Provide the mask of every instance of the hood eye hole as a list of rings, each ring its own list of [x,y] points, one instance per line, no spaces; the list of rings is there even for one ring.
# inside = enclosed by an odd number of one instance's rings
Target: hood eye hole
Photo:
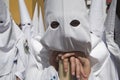
[[[21,24],[21,26],[25,26],[25,24]]]
[[[72,20],[70,24],[71,26],[76,27],[79,25],[80,25],[80,21],[78,20]]]
[[[0,21],[0,23],[3,23],[3,21]]]
[[[55,21],[54,20],[51,24],[51,27],[55,29],[56,28],[60,25],[59,22]]]
[[[29,22],[27,25],[31,25]]]

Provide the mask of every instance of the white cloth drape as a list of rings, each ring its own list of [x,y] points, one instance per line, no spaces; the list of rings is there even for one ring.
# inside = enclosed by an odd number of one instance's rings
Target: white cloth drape
[[[92,32],[97,36],[101,38],[101,40],[104,36],[105,27],[104,24],[106,17],[106,0],[91,0],[92,2],[90,8],[89,18],[91,31]]]
[[[28,63],[28,56],[25,51],[25,45],[24,45],[26,40],[25,39],[25,38],[22,32],[15,23],[10,16],[9,10],[8,9],[6,5],[3,0],[0,0],[0,58],[1,56],[0,61],[0,80],[16,80],[16,76],[17,76],[22,80],[23,80],[24,75],[23,77],[23,75],[25,71],[27,63]]]
[[[118,35],[119,31],[118,32],[119,28],[118,26],[120,22],[119,21],[118,17],[116,16],[116,12],[117,0],[112,0],[112,2],[110,8],[108,12],[107,18],[105,24],[106,28],[105,32],[106,30],[106,42],[109,50],[112,56],[112,58],[114,61],[114,62],[116,65],[119,77],[120,79],[120,68],[119,70],[120,64],[120,49],[118,45],[116,44],[117,42],[118,44],[119,38],[119,33]],[[115,44],[115,41],[116,39],[116,43]]]

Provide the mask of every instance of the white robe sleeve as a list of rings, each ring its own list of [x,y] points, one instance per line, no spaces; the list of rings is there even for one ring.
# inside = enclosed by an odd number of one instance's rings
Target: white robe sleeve
[[[54,69],[55,68],[49,65],[50,66],[46,65],[48,66],[45,65],[48,64],[48,58],[42,57],[45,59],[39,62],[39,60],[37,61],[38,60],[34,58],[36,57],[31,54],[29,58],[29,62],[26,72],[25,80],[59,80],[58,74],[56,70]]]
[[[47,53],[49,52],[50,54],[50,51],[48,51],[45,49],[43,49],[43,48],[40,42],[39,42],[41,38],[40,36],[37,36],[31,39],[31,45],[28,47],[31,47],[32,51],[31,49],[30,52],[28,66],[25,73],[25,80],[59,80],[58,74],[56,70],[55,71],[54,67],[50,66],[49,61],[49,55],[51,55]],[[46,76],[47,74],[47,78]]]

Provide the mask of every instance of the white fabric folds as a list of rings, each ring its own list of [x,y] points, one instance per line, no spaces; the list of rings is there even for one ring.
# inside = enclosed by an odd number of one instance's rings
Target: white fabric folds
[[[42,38],[45,33],[45,30],[43,18],[42,11],[41,7],[39,7],[39,33]]]
[[[90,13],[89,16],[90,20],[89,18],[91,31],[92,32],[97,36],[101,38],[103,38],[104,33],[105,29],[104,23],[106,18],[106,0],[91,0],[92,2],[90,9]]]
[[[31,22],[31,21],[27,8],[24,0],[18,0],[19,2],[20,15],[21,17],[20,16],[21,22],[21,24],[23,24]]]
[[[91,73],[89,79],[90,80],[119,80],[118,77],[117,71],[108,49],[107,49],[106,45],[103,41],[101,37],[103,36],[104,28],[105,14],[105,1],[103,0],[92,0],[92,6],[90,12],[91,10],[90,16],[89,13],[87,11],[85,3],[85,0],[45,0],[45,24],[47,28],[45,35],[42,37],[41,42],[48,52],[49,50],[54,51],[68,52],[73,51],[80,51],[85,53],[85,54],[90,56],[91,62]],[[90,33],[91,28],[92,26],[94,30],[98,30],[98,24],[100,28],[100,30],[97,34],[96,32]],[[95,24],[93,23],[95,20],[101,20],[95,23]],[[104,9],[103,12],[103,14],[98,12],[103,10],[102,9]],[[103,18],[102,19],[99,17],[103,16]],[[95,11],[97,10],[99,11],[95,13]],[[95,14],[96,18],[93,17],[94,15]],[[98,4],[100,5],[95,5]],[[91,14],[94,13],[93,15]],[[90,19],[91,21],[88,20]],[[98,8],[100,9],[97,9]],[[90,22],[92,23],[89,23]],[[92,25],[89,25],[90,24]]]
[[[30,40],[31,33],[31,29],[32,25],[31,27],[31,21],[27,8],[24,0],[17,0],[19,1],[19,5],[20,15],[21,23],[20,27],[21,27],[23,32],[24,32],[27,39]],[[29,41],[28,40],[28,42],[29,42]]]
[[[42,20],[41,11],[40,14],[40,19],[38,19],[38,3],[36,3],[36,5],[33,18],[33,25],[31,25],[30,15],[29,17],[28,12],[28,11],[25,4],[24,0],[19,0],[20,7],[21,17],[21,24],[22,30],[24,33],[27,39],[28,43],[27,45],[28,47],[29,56],[27,68],[25,74],[25,80],[49,80],[54,78],[55,76],[55,79],[53,80],[59,80],[59,79],[58,75],[56,71],[53,67],[49,65],[49,62],[48,57],[50,57],[46,54],[43,54],[46,52],[42,51],[43,46],[41,45],[40,40],[43,34],[44,34],[43,31],[44,33],[44,28]],[[47,65],[49,66],[44,66]],[[46,76],[47,74],[47,78]]]
[[[34,37],[39,34],[39,36],[41,36],[41,37],[44,35],[45,32],[45,29],[44,30],[43,17],[42,17],[41,7],[38,6],[38,3],[36,2],[35,10],[34,10],[33,21],[32,22],[33,22],[33,26],[31,30],[32,31],[32,35]],[[38,8],[40,9],[38,10]],[[39,11],[39,12],[38,12]],[[39,14],[38,13],[39,13]]]
[[[91,43],[90,34],[88,20],[88,15],[86,5],[84,0],[74,0],[74,2],[73,4],[73,0],[45,0],[45,20],[47,29],[45,34],[41,40],[41,42],[45,48],[49,49],[49,50],[65,52],[76,51],[80,51],[86,54],[87,55],[89,54],[91,50],[91,46],[90,41]]]
[[[33,37],[38,34],[40,28],[39,27],[39,21],[38,16],[39,18],[38,11],[38,3],[36,3],[33,16],[33,21],[32,19],[33,26],[31,30],[32,34]]]
[[[115,22],[116,12],[116,8],[117,0],[113,0],[115,1],[112,1],[110,8],[108,12],[108,14],[105,24],[106,28],[105,32],[106,30],[106,40],[108,47],[108,48],[113,55],[120,60],[120,50],[118,46],[114,41],[114,36]]]
[[[10,16],[9,10],[8,9],[5,4],[3,0],[0,0],[0,80],[16,80],[16,76],[17,76],[22,80],[23,80],[24,76],[25,69],[27,64],[28,57],[26,53],[25,52],[25,40],[24,36],[22,32],[15,23]]]
[[[113,58],[115,65],[116,63],[117,72],[118,70],[119,80],[120,78],[120,68],[119,70],[120,64],[120,49],[118,45],[120,44],[116,44],[117,43],[119,42],[119,38],[120,40],[118,33],[119,35],[119,30],[118,32],[119,29],[118,24],[120,27],[119,23],[120,24],[119,20],[116,14],[116,11],[117,1],[120,2],[117,0],[112,0],[112,2],[110,8],[108,12],[107,18],[105,23],[106,29],[106,42],[109,50],[112,56],[112,60]],[[116,42],[115,44],[115,40]]]

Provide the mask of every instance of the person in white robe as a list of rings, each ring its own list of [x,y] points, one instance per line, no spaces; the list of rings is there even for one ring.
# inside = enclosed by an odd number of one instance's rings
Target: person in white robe
[[[101,33],[98,33],[100,36],[95,36],[98,35],[94,33],[90,33],[90,27],[91,27],[88,19],[89,15],[86,7],[85,0],[49,0],[45,0],[45,24],[47,28],[45,35],[42,37],[41,42],[44,47],[45,47],[47,51],[51,51],[52,54],[54,51],[63,52],[73,52],[75,51],[82,52],[87,56],[89,56],[91,63],[91,73],[89,77],[89,80],[120,80],[118,79],[118,75],[116,69],[116,68],[112,59],[110,53],[102,39],[101,40]],[[105,22],[100,22],[100,25],[103,26],[103,23]],[[102,26],[102,30],[99,32],[104,32]],[[105,19],[100,19],[103,20]],[[47,54],[49,54],[48,52]]]
[[[96,0],[98,1],[94,0],[90,0],[92,1],[90,6],[89,17],[89,18],[91,29],[90,31],[101,39],[103,39],[105,42],[104,36],[105,38],[104,30],[105,32],[105,26],[104,25],[107,13],[106,15],[106,8],[107,8],[106,4],[106,0]]]
[[[31,21],[29,14],[27,10],[27,8],[25,4],[24,0],[17,0],[19,1],[19,5],[20,15],[20,26],[22,30],[25,34],[26,37],[29,41],[31,34],[30,35],[31,32],[31,24],[32,26]]]
[[[45,55],[41,55],[41,53],[44,53],[43,47],[40,42],[40,40],[42,36],[44,33],[43,34],[44,30],[44,26],[41,24],[43,24],[42,21],[41,11],[40,14],[40,19],[38,19],[38,6],[36,2],[36,5],[34,13],[34,18],[33,16],[34,21],[32,22],[29,15],[28,11],[25,4],[24,0],[19,0],[20,13],[21,17],[21,27],[27,39],[28,43],[29,51],[28,49],[29,55],[29,60],[27,68],[25,74],[25,80],[49,80],[53,79],[55,80],[59,80],[58,74],[54,68],[54,67],[49,64],[48,62],[49,62],[47,58],[48,56],[44,54]],[[47,78],[46,76],[47,74]],[[38,22],[39,21],[41,22]]]
[[[1,56],[0,61],[0,80],[16,80],[17,77],[22,80],[24,79],[24,77],[26,66],[28,62],[27,60],[28,56],[26,52],[25,53],[26,49],[26,40],[23,33],[15,23],[11,16],[7,6],[4,2],[4,0],[0,0],[0,58]]]
[[[106,43],[109,50],[111,54],[113,61],[114,59],[114,64],[116,64],[117,72],[118,70],[119,80],[120,78],[120,68],[119,70],[120,64],[120,49],[119,44],[120,38],[119,33],[120,33],[119,29],[120,31],[119,25],[120,27],[119,14],[119,7],[118,7],[120,2],[118,1],[120,0],[112,0],[112,2],[109,11],[108,9],[108,13],[107,18],[105,24],[106,30],[105,28],[106,38]],[[117,11],[116,9],[117,7]]]

